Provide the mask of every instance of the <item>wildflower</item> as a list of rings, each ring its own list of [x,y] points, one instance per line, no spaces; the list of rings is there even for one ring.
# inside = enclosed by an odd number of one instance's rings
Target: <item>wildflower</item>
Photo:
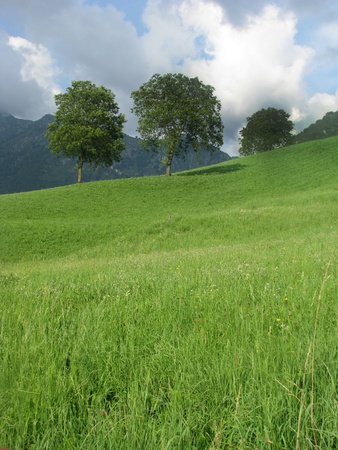
[[[281,319],[279,318],[277,318],[276,321],[277,322],[279,323]]]

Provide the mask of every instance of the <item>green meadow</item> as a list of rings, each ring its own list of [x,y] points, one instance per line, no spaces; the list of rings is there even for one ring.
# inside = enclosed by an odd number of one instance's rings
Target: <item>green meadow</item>
[[[35,449],[111,449],[124,450],[255,449],[338,449],[338,402],[337,395],[338,349],[337,225],[338,213],[338,137],[293,146],[167,177],[150,177],[88,183],[40,191],[0,196],[0,446],[18,450]]]

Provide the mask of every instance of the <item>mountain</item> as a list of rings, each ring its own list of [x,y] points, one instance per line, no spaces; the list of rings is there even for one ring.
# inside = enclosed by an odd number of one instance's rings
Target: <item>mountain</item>
[[[338,111],[334,112],[329,112],[321,119],[312,124],[306,128],[304,130],[294,137],[294,143],[298,143],[307,142],[313,140],[321,139],[338,135]]]
[[[75,167],[76,160],[63,157],[58,158],[50,152],[45,134],[48,124],[54,120],[53,115],[47,115],[36,121],[18,119],[10,115],[2,115],[0,117],[0,194],[20,192],[56,187],[75,183],[77,179]],[[88,164],[84,165],[83,177],[84,181],[138,177],[164,174],[164,167],[161,162],[164,154],[150,155],[140,148],[140,139],[124,135],[124,140],[126,148],[122,154],[122,161],[111,167],[93,169]],[[206,151],[202,151],[198,156],[191,150],[184,159],[180,158],[174,159],[171,171],[176,172],[214,164],[231,159],[225,152],[217,152],[211,155]]]

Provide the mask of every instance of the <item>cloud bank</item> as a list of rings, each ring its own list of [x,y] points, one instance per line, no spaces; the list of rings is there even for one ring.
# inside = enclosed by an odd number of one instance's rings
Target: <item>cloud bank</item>
[[[215,87],[215,91],[222,104],[222,114],[225,127],[225,150],[233,154],[237,151],[238,131],[245,125],[247,117],[259,109],[270,106],[282,108],[290,113],[299,130],[331,110],[338,110],[337,82],[334,76],[338,54],[338,9],[327,1],[328,14],[323,14],[316,1],[279,0],[273,3],[263,0],[238,0],[234,2],[227,0],[145,0],[142,16],[142,30],[126,18],[126,13],[114,6],[114,1],[70,0],[43,0],[2,0],[2,19],[0,23],[0,57],[5,62],[0,69],[0,111],[24,118],[34,119],[55,111],[54,94],[65,90],[73,79],[87,79],[112,89],[123,113],[127,115],[126,133],[135,134],[137,120],[130,112],[131,105],[130,94],[155,73],[181,72],[191,76],[198,76],[202,81]],[[310,35],[307,28],[310,23],[314,32]],[[124,0],[131,8],[133,2]]]

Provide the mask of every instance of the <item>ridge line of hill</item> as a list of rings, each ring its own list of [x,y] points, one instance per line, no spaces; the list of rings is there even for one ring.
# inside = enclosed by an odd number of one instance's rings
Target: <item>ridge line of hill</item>
[[[52,115],[48,114],[36,121],[18,119],[13,116],[0,116],[0,194],[29,191],[72,184],[76,182],[75,160],[64,157],[58,158],[50,152],[45,134],[48,124],[55,120]],[[84,181],[94,181],[106,179],[112,179],[129,178],[164,174],[164,167],[161,162],[164,155],[160,153],[151,155],[141,149],[139,138],[129,136],[124,134],[125,149],[122,154],[122,160],[110,167],[91,168],[88,164],[84,164]],[[177,172],[210,165],[232,159],[229,155],[221,151],[211,154],[205,150],[196,155],[192,150],[183,158],[175,158],[172,165],[172,171]]]

